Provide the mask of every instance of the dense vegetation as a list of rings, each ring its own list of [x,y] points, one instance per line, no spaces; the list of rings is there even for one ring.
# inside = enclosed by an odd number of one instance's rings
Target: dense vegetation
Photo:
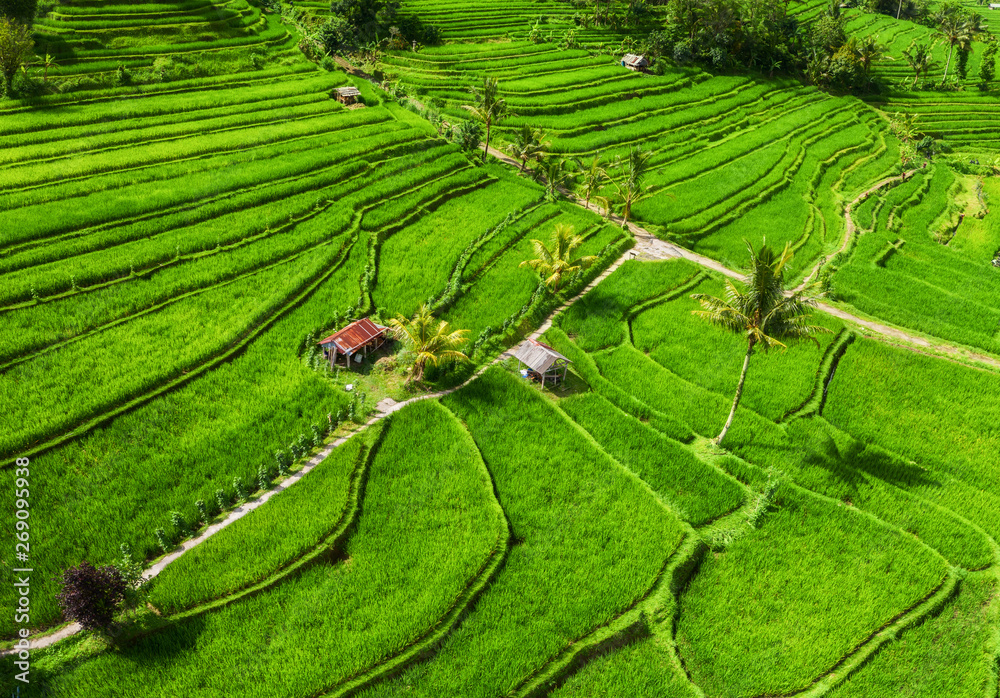
[[[169,562],[107,638],[84,632],[31,653],[32,687],[39,695],[426,696],[698,696],[825,695],[836,697],[995,697],[1000,655],[1000,407],[1000,246],[997,107],[989,13],[974,3],[512,0],[138,2],[0,3],[2,19],[23,34],[0,111],[0,447],[7,490],[22,488],[15,459],[30,458],[31,629],[59,624],[56,577],[68,568],[151,562],[222,521],[231,522]],[[754,354],[728,436],[717,444],[748,349],[747,338],[696,318],[699,297],[729,297],[719,268],[740,269],[762,243],[791,252],[782,281],[825,298],[809,319],[823,330],[809,341]],[[437,349],[410,337],[359,363],[330,368],[316,341],[362,316],[401,330],[416,313],[425,332],[456,333]],[[501,355],[562,307],[541,339],[573,362],[565,384],[537,387]],[[15,530],[2,533],[4,579],[15,566]],[[647,72],[625,70],[621,57],[638,51],[653,59]],[[13,657],[4,656],[2,687],[14,689]],[[358,88],[355,105],[333,99],[340,87]],[[20,626],[7,614],[0,635],[10,642]],[[510,163],[476,151],[486,138]]]

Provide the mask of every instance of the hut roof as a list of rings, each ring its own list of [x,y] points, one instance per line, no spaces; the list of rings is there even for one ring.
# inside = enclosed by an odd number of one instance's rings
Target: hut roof
[[[366,318],[351,323],[338,332],[317,343],[323,346],[335,344],[339,352],[352,353],[369,341],[383,334],[388,328],[377,324]]]
[[[630,53],[624,55],[622,59],[622,63],[627,66],[638,67],[646,67],[650,64],[644,56]]]
[[[572,362],[546,344],[528,338],[514,349],[513,355],[520,361],[531,369],[539,373],[546,373],[557,361]]]
[[[357,87],[351,86],[336,88],[334,91],[337,95],[345,97],[356,97],[361,95],[360,91]]]

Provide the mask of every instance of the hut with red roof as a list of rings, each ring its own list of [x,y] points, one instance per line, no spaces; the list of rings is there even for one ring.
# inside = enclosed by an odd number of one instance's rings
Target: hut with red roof
[[[331,368],[335,366],[338,357],[343,356],[346,365],[349,370],[352,361],[359,363],[371,352],[379,350],[388,340],[390,328],[379,325],[366,318],[351,323],[336,333],[317,342],[323,349],[324,355],[330,363]]]

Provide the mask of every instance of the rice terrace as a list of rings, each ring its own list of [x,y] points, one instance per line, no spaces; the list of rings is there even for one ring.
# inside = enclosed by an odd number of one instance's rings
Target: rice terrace
[[[3,693],[19,697],[709,698],[1000,698],[1000,3],[962,0],[0,0],[0,467],[4,480],[0,662]]]

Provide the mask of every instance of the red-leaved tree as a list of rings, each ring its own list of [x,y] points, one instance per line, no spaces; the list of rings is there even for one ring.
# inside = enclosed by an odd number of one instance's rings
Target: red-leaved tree
[[[115,614],[124,600],[129,585],[119,570],[111,565],[98,568],[86,560],[77,566],[68,568],[56,579],[62,586],[57,598],[66,618],[77,621],[83,628],[107,634],[112,626]]]

